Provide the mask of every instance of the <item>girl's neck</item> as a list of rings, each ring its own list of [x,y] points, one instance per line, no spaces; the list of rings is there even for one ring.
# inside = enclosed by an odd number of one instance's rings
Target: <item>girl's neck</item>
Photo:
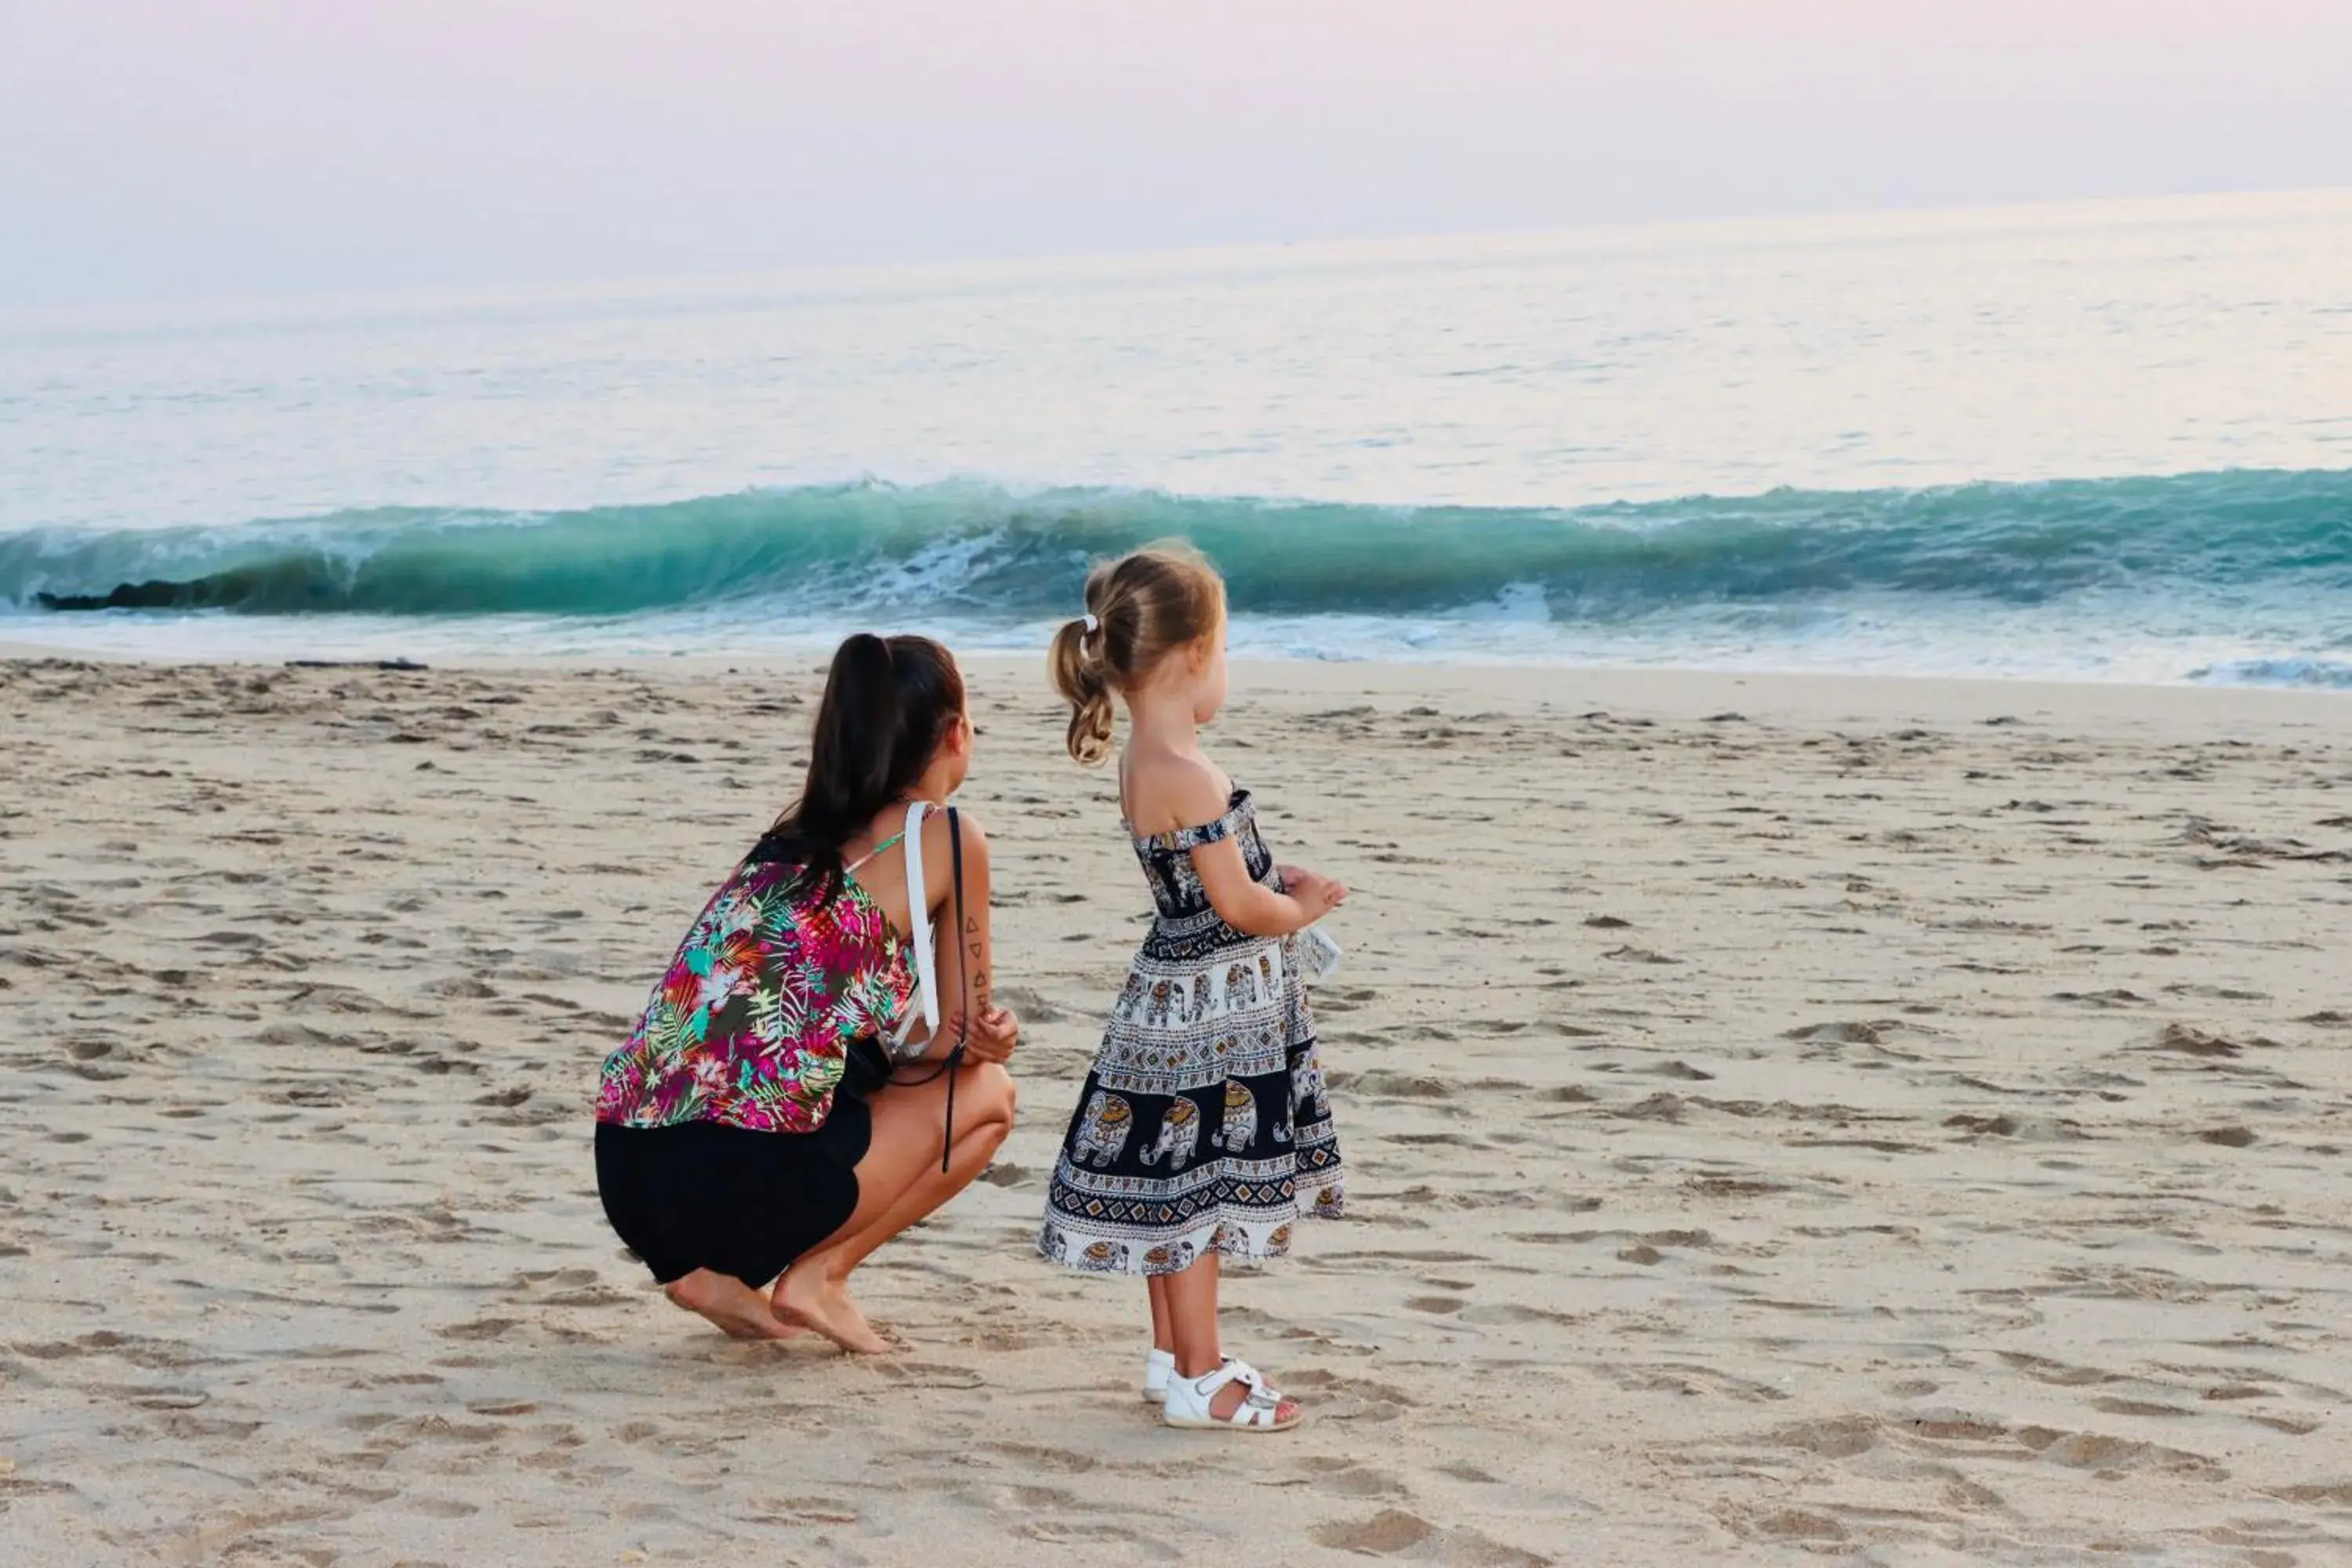
[[[1126,700],[1130,724],[1130,744],[1140,744],[1178,753],[1199,751],[1199,726],[1193,715],[1193,705],[1188,693],[1147,691],[1129,696]]]

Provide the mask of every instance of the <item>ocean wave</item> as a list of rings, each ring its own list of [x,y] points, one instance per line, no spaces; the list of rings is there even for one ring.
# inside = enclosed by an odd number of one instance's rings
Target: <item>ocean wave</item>
[[[2352,663],[2316,658],[2263,658],[2232,660],[2200,668],[2189,676],[2193,682],[2210,685],[2282,687],[2344,690],[2352,690]]]
[[[1548,510],[1199,499],[1112,489],[1013,490],[970,482],[903,489],[881,483],[749,491],[665,504],[534,513],[423,509],[381,510],[212,527],[89,532],[42,529],[0,536],[0,602],[19,611],[208,610],[255,616],[356,614],[435,617],[509,615],[605,617],[732,604],[807,617],[919,604],[936,613],[1020,622],[1074,612],[1088,561],[1166,535],[1192,538],[1224,570],[1234,610],[1244,615],[1467,616],[1601,622],[1693,606],[1921,596],[2021,606],[2144,590],[2210,596],[2352,595],[2352,471],[2240,471],[2188,476],[1843,492],[1805,491]]]

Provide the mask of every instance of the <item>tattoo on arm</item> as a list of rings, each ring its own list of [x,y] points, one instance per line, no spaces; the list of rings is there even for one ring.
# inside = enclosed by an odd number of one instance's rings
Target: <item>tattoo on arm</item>
[[[991,980],[985,962],[986,945],[977,918],[968,917],[965,925],[968,955],[971,973],[971,984],[972,1005],[976,1013],[988,1011],[992,1005]]]

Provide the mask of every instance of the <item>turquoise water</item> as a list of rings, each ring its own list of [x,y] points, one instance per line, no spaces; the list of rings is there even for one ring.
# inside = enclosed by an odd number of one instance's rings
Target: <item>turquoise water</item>
[[[0,318],[0,640],[166,652],[634,653],[793,648],[865,623],[926,626],[973,646],[1022,647],[1076,605],[1087,558],[1167,533],[1195,538],[1229,573],[1239,650],[1312,658],[1477,658],[2352,685],[2352,195],[2326,195],[1612,231],[1551,237],[662,284],[525,298],[322,301]]]

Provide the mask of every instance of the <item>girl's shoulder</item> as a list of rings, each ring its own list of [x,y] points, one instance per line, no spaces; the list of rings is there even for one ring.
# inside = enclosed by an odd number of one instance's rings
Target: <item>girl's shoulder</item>
[[[1122,760],[1123,808],[1129,832],[1139,838],[1152,838],[1216,826],[1232,811],[1235,792],[1228,776],[1204,755],[1163,752],[1153,755],[1134,755]]]

